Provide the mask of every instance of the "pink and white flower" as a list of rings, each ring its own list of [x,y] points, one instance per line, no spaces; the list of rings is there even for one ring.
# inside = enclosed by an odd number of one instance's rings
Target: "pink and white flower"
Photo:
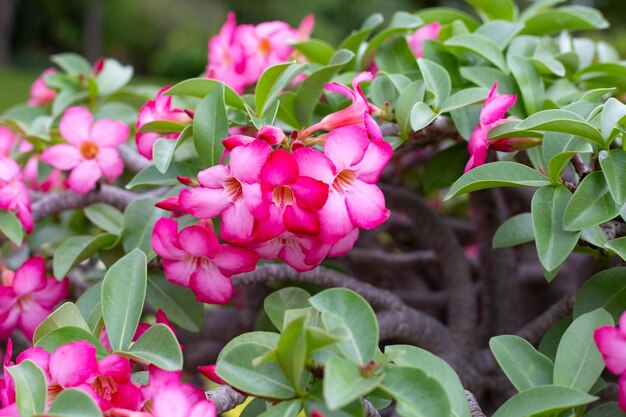
[[[183,124],[187,123],[191,120],[188,114],[184,110],[176,108],[172,109],[172,97],[163,94],[171,87],[167,86],[159,91],[155,99],[149,101],[140,109],[136,126],[137,132],[143,126],[151,122],[160,120],[176,122]],[[136,141],[138,152],[148,159],[152,159],[153,146],[158,138],[177,139],[180,133],[162,134],[151,132],[142,132],[136,134]]]
[[[438,38],[441,27],[439,22],[436,21],[429,24],[423,26],[419,28],[412,34],[406,37],[408,45],[416,58],[420,58],[423,57],[423,48],[425,40],[435,40]]]
[[[18,327],[27,338],[31,340],[36,327],[50,314],[58,303],[68,296],[68,279],[59,281],[52,277],[47,277],[45,271],[45,260],[40,257],[32,257],[24,263],[14,272],[4,268],[2,272],[2,284],[0,288],[0,340],[7,337]]]
[[[230,12],[227,17],[227,20],[219,33],[210,39],[209,44],[209,50],[208,63],[205,76],[222,81],[239,93],[243,92],[244,88],[250,84],[249,78],[245,72],[246,68],[246,59],[244,47],[237,37],[237,27],[234,13]]]
[[[124,166],[116,148],[127,140],[129,133],[129,127],[122,122],[110,119],[101,119],[95,122],[91,113],[83,107],[71,107],[64,112],[59,125],[61,135],[69,143],[53,145],[45,150],[41,156],[42,160],[55,168],[62,170],[71,170],[67,182],[70,189],[78,193],[85,193],[94,188],[98,180],[103,176],[112,181],[123,173]]]
[[[12,212],[16,215],[27,233],[31,232],[34,226],[31,210],[31,204],[29,192],[23,182],[22,173],[19,166],[13,159],[6,157],[0,157],[0,209]]]
[[[56,91],[48,86],[45,80],[45,77],[56,73],[55,69],[51,67],[46,69],[42,73],[34,82],[31,87],[29,100],[28,101],[28,105],[33,106],[43,106],[48,104],[53,101],[56,96]]]
[[[612,373],[619,376],[618,384],[619,388],[618,397],[618,401],[621,409],[626,411],[626,312],[620,317],[619,324],[619,328],[612,326],[604,326],[595,330],[594,337],[595,343],[603,358],[607,368]]]
[[[253,271],[259,258],[255,252],[225,244],[220,244],[213,230],[202,222],[198,225],[186,227],[179,232],[177,223],[170,219],[162,218],[155,225],[152,237],[152,248],[163,260],[163,269],[168,280],[179,285],[191,288],[199,301],[215,304],[225,304],[232,298],[233,289],[230,277],[235,274]]]

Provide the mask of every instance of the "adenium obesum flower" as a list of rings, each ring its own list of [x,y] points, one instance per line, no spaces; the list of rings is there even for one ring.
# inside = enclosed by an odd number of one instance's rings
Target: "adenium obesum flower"
[[[167,86],[158,92],[157,96],[152,100],[148,101],[140,110],[138,114],[138,120],[136,126],[137,131],[147,123],[160,120],[177,122],[182,124],[187,123],[191,120],[188,114],[183,109],[172,108],[172,97],[163,94],[171,87]],[[151,160],[152,158],[153,146],[158,138],[177,139],[180,133],[162,134],[151,132],[142,132],[136,134],[136,141],[138,152],[145,157]]]
[[[425,40],[434,40],[438,38],[441,26],[439,22],[436,21],[429,24],[423,26],[419,28],[412,34],[406,37],[408,45],[416,58],[420,58],[423,57],[423,48]]]
[[[623,313],[619,321],[619,328],[612,326],[604,326],[595,330],[594,337],[595,343],[603,358],[607,368],[612,373],[619,376],[618,384],[619,388],[618,395],[618,401],[621,409],[626,411],[626,313]]]
[[[6,338],[18,327],[26,337],[31,340],[36,327],[51,313],[57,304],[68,296],[68,279],[59,281],[52,277],[47,277],[45,271],[45,260],[40,257],[32,257],[21,265],[15,272],[2,267],[2,284],[0,288],[0,339]]]
[[[112,181],[123,173],[124,166],[116,148],[127,140],[129,133],[129,129],[127,125],[120,121],[109,119],[101,119],[94,122],[92,114],[86,109],[82,107],[69,107],[62,116],[59,126],[61,135],[68,143],[54,145],[44,150],[41,156],[42,160],[55,168],[62,170],[71,170],[67,183],[70,189],[78,193],[85,193],[94,188],[95,184],[103,176]]]
[[[364,128],[364,115],[379,111],[374,105],[368,102],[360,86],[362,82],[370,81],[374,78],[371,72],[362,72],[355,77],[352,82],[352,89],[342,84],[336,82],[332,82],[325,85],[325,89],[345,96],[353,102],[348,107],[326,116],[319,122],[301,131],[299,137],[303,139],[308,137],[318,130],[324,130],[329,131],[346,126],[356,126]]]
[[[198,300],[206,303],[223,304],[228,302],[232,296],[233,289],[230,277],[235,274],[254,270],[259,258],[255,252],[225,244],[220,244],[212,228],[204,222],[185,228],[178,232],[178,225],[174,220],[162,218],[155,225],[152,237],[152,248],[163,260],[163,269],[168,280],[176,284],[191,288]]]
[[[533,138],[507,138],[495,140],[488,140],[488,134],[490,129],[508,121],[503,118],[506,113],[516,102],[516,95],[498,95],[497,90],[498,84],[496,80],[493,85],[484,103],[480,113],[479,123],[473,132],[467,146],[470,158],[465,168],[465,173],[473,168],[484,164],[487,158],[489,148],[505,152],[511,152],[517,150],[526,149],[541,143],[541,139]]]
[[[28,105],[33,106],[43,106],[53,101],[56,96],[56,91],[48,86],[45,80],[46,76],[57,73],[55,69],[51,67],[46,69],[42,73],[34,82],[31,87],[30,94],[28,101]]]
[[[31,210],[31,205],[30,196],[26,187],[23,182],[23,177],[19,165],[12,159],[8,157],[0,157],[0,209],[12,212],[16,215],[27,233],[31,232],[34,226]]]

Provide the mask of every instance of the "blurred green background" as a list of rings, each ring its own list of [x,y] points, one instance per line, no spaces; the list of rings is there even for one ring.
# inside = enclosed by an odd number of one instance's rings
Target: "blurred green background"
[[[219,30],[229,9],[236,12],[239,23],[255,23],[276,19],[283,20],[295,27],[306,14],[313,13],[316,19],[314,37],[336,44],[371,13],[379,12],[388,17],[397,10],[416,11],[424,7],[447,6],[471,10],[460,0],[240,0],[230,1],[208,0],[0,0],[0,111],[15,103],[26,100],[31,83],[41,70],[49,66],[48,56],[55,53],[70,51],[83,54],[92,62],[100,56],[109,56],[134,66],[139,81],[151,80],[161,84],[173,82],[202,73],[206,64],[207,40]],[[576,0],[568,3],[598,7],[613,25],[605,35],[626,57],[626,0]],[[530,1],[518,1],[522,9]]]

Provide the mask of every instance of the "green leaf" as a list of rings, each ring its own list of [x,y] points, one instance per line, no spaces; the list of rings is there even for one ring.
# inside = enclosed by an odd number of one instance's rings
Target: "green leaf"
[[[165,173],[161,173],[154,165],[150,165],[141,171],[127,184],[125,188],[131,189],[142,186],[170,186],[181,185],[177,178],[179,176],[195,177],[199,170],[195,166],[184,163],[177,163],[175,162],[170,164],[170,165]]]
[[[588,279],[578,292],[573,311],[573,317],[577,318],[585,314],[601,308],[611,314],[615,322],[618,322],[622,314],[626,309],[626,282],[623,280],[626,273],[626,267],[615,267],[599,272]]]
[[[580,136],[598,144],[603,145],[604,141],[599,131],[576,113],[567,110],[555,109],[550,110],[544,110],[531,115],[517,126],[517,129],[523,129],[560,132]]]
[[[264,363],[254,367],[252,361],[256,358],[266,354],[268,350],[266,346],[256,343],[242,343],[234,346],[225,353],[223,351],[218,359],[216,371],[219,377],[225,380],[232,386],[251,395],[272,399],[291,399],[297,395],[277,362]]]
[[[152,231],[156,222],[160,218],[166,216],[167,212],[159,208],[155,207],[156,200],[152,199],[141,199],[131,202],[128,206],[124,214],[124,225],[122,234],[124,250],[128,253],[135,248],[138,248],[145,252],[147,257],[151,259],[155,256],[151,246],[151,241]]]
[[[458,20],[462,21],[469,30],[475,30],[480,24],[476,18],[458,9],[446,7],[434,7],[422,9],[415,14],[422,19],[426,24],[431,23],[436,21],[443,25],[451,24]]]
[[[614,239],[610,240],[604,244],[604,247],[613,251],[619,256],[623,259],[626,259],[626,237],[621,237]]]
[[[491,350],[500,366],[508,378],[517,390],[521,392],[534,387],[542,385],[548,385],[552,383],[553,365],[552,360],[536,350],[530,343],[520,337],[512,335],[503,335],[490,338],[489,346]]]
[[[269,408],[265,411],[256,417],[297,417],[302,410],[303,406],[301,399],[293,399],[295,400],[284,401],[277,404]],[[241,415],[240,417],[246,417]]]
[[[434,94],[434,104],[438,109],[449,96],[451,91],[451,82],[449,74],[444,67],[432,61],[420,57],[417,61],[425,83],[426,89]]]
[[[24,230],[22,224],[14,213],[9,211],[0,211],[0,231],[12,242],[19,246],[22,244],[24,237]]]
[[[379,32],[369,41],[361,59],[361,68],[367,68],[371,62],[372,62],[377,51],[385,41],[393,36],[400,34],[403,34],[411,30],[417,29],[423,22],[420,18],[415,15],[400,11],[394,14],[388,28]]]
[[[419,70],[416,59],[407,42],[406,38],[402,37],[398,37],[384,44],[376,54],[376,64],[380,71],[391,74],[408,74],[419,73]]]
[[[459,91],[446,99],[442,104],[440,112],[444,113],[459,108],[482,102],[488,96],[488,90],[481,87],[470,87]]]
[[[35,344],[35,346],[39,347],[50,353],[52,353],[59,347],[69,343],[81,340],[85,340],[94,346],[96,349],[98,360],[108,355],[107,351],[99,341],[92,334],[92,333],[82,328],[71,326],[64,326],[47,334],[39,339]]]
[[[327,65],[335,52],[335,50],[331,45],[324,41],[317,39],[310,39],[305,41],[292,44],[292,47],[306,57],[309,61],[323,65]]]
[[[147,261],[145,253],[138,249],[134,249],[114,264],[107,272],[103,281],[101,299],[102,311],[109,341],[113,350],[120,351],[128,348],[137,328],[142,313],[146,290],[147,280]]]
[[[92,223],[105,231],[120,236],[123,226],[123,213],[116,208],[110,205],[103,203],[96,203],[89,206],[84,209],[84,214]]]
[[[613,319],[607,311],[601,308],[582,315],[575,319],[562,336],[557,352],[554,364],[554,384],[569,387],[584,392],[589,391],[600,376],[604,368],[604,361],[595,344],[593,336],[596,329],[604,325],[614,325]]]
[[[400,94],[395,104],[395,114],[400,134],[401,137],[406,140],[407,136],[411,132],[410,119],[412,109],[415,103],[423,100],[425,92],[425,86],[424,81],[418,80],[408,85]]]
[[[222,87],[224,88],[224,93],[225,103],[229,106],[245,111],[245,104],[241,96],[230,87],[222,82],[213,79],[203,78],[192,78],[183,81],[175,85],[166,91],[164,94],[173,96],[175,95],[188,96],[200,98],[205,98],[206,96],[217,88]]]
[[[324,369],[324,380],[323,393],[325,402],[331,410],[337,410],[349,404],[360,397],[366,395],[380,385],[384,375],[375,375],[368,378],[364,378],[359,371],[359,366],[349,361],[338,356],[333,356],[327,362]]]
[[[544,106],[545,94],[545,89],[543,79],[528,58],[520,56],[514,55],[508,57],[508,65],[521,93],[526,114],[535,116],[535,113],[541,110]]]
[[[70,388],[62,390],[53,401],[47,413],[54,416],[73,417],[102,417],[103,414],[98,406],[90,396],[82,391]]]
[[[91,331],[75,304],[68,302],[62,305],[53,312],[36,327],[33,337],[33,344],[35,344],[43,337],[47,334],[62,327],[69,326],[77,327],[87,331]]]
[[[499,226],[493,238],[492,248],[505,248],[533,241],[535,240],[532,222],[532,217],[531,213],[527,212],[525,213],[521,213],[510,218]]]
[[[604,138],[607,145],[611,142],[611,134],[621,120],[626,117],[626,105],[614,98],[609,98],[605,104],[601,113],[601,119],[600,123],[601,127],[601,133]]]
[[[98,86],[98,95],[109,95],[117,91],[123,87],[132,79],[133,73],[133,68],[129,65],[123,65],[119,62],[117,60],[108,58],[109,59],[105,59],[104,65],[100,72],[96,75],[96,82]]]
[[[253,331],[254,332],[244,333],[236,337],[226,344],[220,352],[218,356],[218,360],[236,347],[243,344],[255,344],[261,346],[265,351],[274,350],[276,349],[279,338],[279,334],[273,332]]]
[[[16,399],[17,408],[21,417],[30,417],[35,415],[44,413],[46,403],[47,391],[46,377],[43,372],[35,363],[30,360],[24,360],[21,364],[5,368],[7,372],[11,375],[15,385]]]
[[[297,287],[287,287],[274,292],[265,298],[264,303],[264,309],[268,317],[278,330],[282,330],[284,326],[284,319],[285,311],[295,309],[310,307],[309,301],[310,295],[307,291]]]
[[[451,403],[453,417],[471,417],[470,411],[463,386],[457,374],[447,362],[433,354],[423,349],[414,346],[406,345],[385,346],[385,354],[400,354],[394,361],[399,366],[419,369],[438,382],[444,388]]]
[[[547,177],[535,170],[519,163],[503,161],[486,164],[475,168],[467,172],[453,184],[445,198],[447,200],[462,194],[482,189],[500,187],[541,187],[549,185],[550,181]]]
[[[603,173],[596,171],[585,176],[567,205],[563,218],[563,230],[576,231],[598,225],[612,219],[618,215],[620,211],[620,207],[614,201],[611,195]]]
[[[212,166],[219,164],[224,148],[222,143],[222,139],[228,136],[228,130],[229,122],[224,101],[224,86],[219,86],[204,97],[196,109],[193,121],[193,142],[201,161]]]
[[[262,117],[278,97],[281,91],[300,73],[306,68],[306,64],[299,64],[291,62],[274,65],[265,70],[259,79],[255,91],[255,103],[256,113],[258,117]]]
[[[461,175],[469,157],[466,144],[457,144],[438,152],[433,158],[429,160],[424,170],[423,179],[424,192],[427,194],[437,190],[450,187]]]
[[[604,29],[609,27],[609,23],[604,19],[599,11],[589,7],[575,5],[573,6],[566,6],[555,9],[545,9],[526,20],[522,33],[533,35],[545,35],[558,33],[564,30],[569,31],[589,29]]]
[[[620,408],[618,402],[609,402],[596,407],[589,411],[584,414],[584,417],[626,417],[626,413]]]
[[[375,13],[367,17],[358,30],[353,32],[340,43],[339,48],[351,50],[352,52],[357,53],[363,42],[367,39],[374,29],[381,25],[384,21],[383,15],[379,13]]]
[[[190,124],[186,126],[180,134],[177,139],[161,138],[157,139],[153,146],[153,159],[154,165],[159,172],[166,173],[173,159],[175,151],[184,143],[189,139],[193,137],[193,125]]]
[[[438,381],[430,377],[423,371],[415,368],[403,367],[390,367],[385,372],[385,378],[381,385],[381,389],[394,397],[397,403],[396,408],[396,412],[403,417],[449,417],[452,413],[450,402],[445,390]]]
[[[469,4],[476,8],[477,11],[488,20],[501,19],[510,21],[514,20],[518,12],[518,8],[514,1],[510,0],[464,0]]]
[[[355,57],[353,52],[346,50],[339,50],[330,58],[328,66],[319,69],[310,74],[305,80],[300,83],[294,102],[294,108],[297,119],[301,126],[305,126],[309,124],[311,117],[323,91],[325,84],[331,81],[334,76],[347,64]]]
[[[103,233],[95,236],[89,235],[73,236],[64,240],[54,252],[53,263],[53,274],[58,280],[62,280],[72,268],[95,253],[102,248],[105,248],[116,242],[118,237],[110,233]]]
[[[418,131],[429,125],[431,123],[439,116],[439,113],[435,113],[426,103],[422,102],[416,102],[411,111],[410,119],[411,129],[414,131]]]
[[[507,401],[496,412],[492,417],[518,417],[560,415],[559,413],[581,405],[588,404],[598,398],[574,389],[553,385],[543,386],[535,387],[519,393]]]
[[[610,192],[613,198],[617,204],[622,205],[626,202],[626,151],[619,149],[612,149],[614,150],[604,151],[604,150],[599,153],[598,158]]]
[[[445,41],[445,45],[448,47],[469,51],[483,58],[505,73],[507,73],[508,69],[504,57],[497,44],[492,40],[480,34],[473,33],[471,34],[463,34],[455,36]]]
[[[347,332],[346,340],[337,345],[354,363],[365,364],[373,358],[378,346],[378,325],[375,314],[372,308],[361,296],[350,290],[342,288],[332,288],[321,292],[308,300],[315,309],[322,312],[322,319],[327,330],[332,330],[339,327]]]
[[[102,281],[98,281],[92,285],[84,292],[80,296],[76,301],[76,306],[85,320],[88,320],[89,316],[96,305],[100,303],[101,293],[101,289]]]
[[[276,357],[279,364],[284,373],[290,381],[298,394],[302,395],[307,382],[306,374],[303,375],[305,366],[307,359],[307,331],[306,327],[308,319],[308,316],[302,316],[288,323],[283,330],[277,344]]]
[[[163,324],[154,324],[147,329],[128,349],[122,352],[117,353],[123,356],[126,356],[140,363],[147,364],[153,364],[162,369],[168,371],[178,371],[182,369],[183,362],[183,358],[179,343],[171,329],[167,326]],[[109,334],[108,328],[107,324],[107,334]]]
[[[149,272],[146,291],[146,300],[148,304],[156,310],[161,309],[165,312],[170,320],[186,330],[197,332],[201,330],[204,320],[204,304],[196,300],[195,296],[190,289],[177,285],[173,284],[166,280],[162,273],[158,272]]]
[[[80,73],[85,74],[90,74],[92,69],[88,61],[81,56],[77,54],[71,53],[64,53],[60,54],[57,54],[50,57],[50,60],[61,68],[65,72],[69,74],[76,74]]]
[[[164,134],[178,133],[182,131],[186,126],[186,124],[180,123],[175,121],[163,120],[155,120],[157,121],[152,121],[145,124],[138,130],[138,133],[151,132],[155,133]]]
[[[531,205],[532,218],[537,250],[540,262],[546,270],[551,271],[555,270],[567,257],[571,252],[576,244],[581,232],[572,232],[563,230],[562,226],[565,209],[571,198],[571,193],[566,189],[562,187],[554,188],[546,187],[537,191],[533,197]]]

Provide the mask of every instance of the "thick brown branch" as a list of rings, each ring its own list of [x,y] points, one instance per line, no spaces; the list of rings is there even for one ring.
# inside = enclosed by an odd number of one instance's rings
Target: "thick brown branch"
[[[134,150],[129,147],[124,145],[119,147],[118,151],[124,163],[125,168],[131,172],[136,173],[142,170],[151,165],[151,162],[146,159],[140,155]]]
[[[572,313],[575,300],[575,294],[571,294],[566,296],[543,313],[517,331],[517,335],[527,340],[532,344],[538,343],[548,330],[557,323],[568,316]]]

